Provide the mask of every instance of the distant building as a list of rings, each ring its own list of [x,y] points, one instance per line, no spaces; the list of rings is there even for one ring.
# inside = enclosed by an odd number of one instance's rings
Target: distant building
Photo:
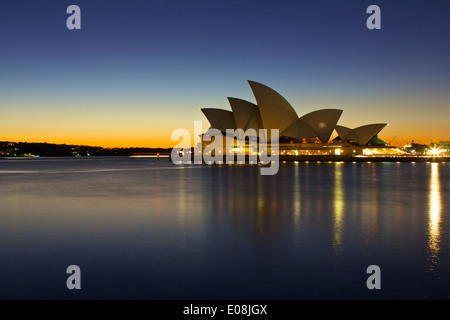
[[[438,143],[438,147],[442,149],[443,150],[450,151],[450,141],[441,141]]]
[[[450,156],[450,141],[440,141],[437,145],[437,147],[440,151],[440,155],[446,156]]]
[[[423,155],[427,154],[427,149],[428,151],[429,147],[428,145],[415,143],[413,139],[411,142],[411,143],[404,146],[404,150],[413,155]]]

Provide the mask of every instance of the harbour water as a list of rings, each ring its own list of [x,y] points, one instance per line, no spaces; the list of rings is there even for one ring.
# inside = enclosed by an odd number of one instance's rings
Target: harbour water
[[[260,176],[258,165],[175,165],[166,159],[108,158],[48,158],[0,160],[0,299],[284,299],[450,299],[450,163],[364,163],[338,162],[280,163],[278,174],[271,176]],[[68,290],[66,268],[75,264],[81,268],[81,290]],[[368,277],[367,268],[372,265],[380,266],[381,289],[368,289],[366,283]]]

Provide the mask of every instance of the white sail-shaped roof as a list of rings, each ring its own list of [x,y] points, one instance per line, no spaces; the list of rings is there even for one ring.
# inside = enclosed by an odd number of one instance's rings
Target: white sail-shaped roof
[[[282,132],[281,136],[286,136],[300,140],[304,138],[313,138],[317,136],[316,132],[307,124],[300,118],[299,118],[287,128]]]
[[[255,129],[258,134],[259,129],[263,129],[261,117],[257,106],[251,102],[241,99],[228,97],[229,102],[231,106],[234,116],[237,128],[243,129],[244,131],[248,129]]]
[[[264,128],[267,129],[278,129],[280,133],[284,131],[291,124],[298,119],[298,115],[289,103],[278,93],[272,89],[262,84],[252,81],[248,81],[256,99]]]
[[[387,125],[386,123],[381,123],[379,124],[371,124],[358,127],[354,129],[353,130],[353,131],[356,135],[358,138],[358,143],[361,145],[365,145]]]
[[[282,135],[288,136],[297,139],[318,137],[322,142],[327,143],[331,136],[342,113],[342,110],[334,109],[322,109],[307,114],[303,116],[290,125],[287,129],[282,132]]]
[[[233,112],[226,110],[222,109],[210,108],[202,108],[201,110],[207,118],[213,128],[223,131],[227,129],[236,129],[236,125],[234,117]]]
[[[371,124],[362,126],[352,129],[343,126],[337,125],[336,129],[342,141],[352,140],[356,140],[359,145],[365,145],[384,128],[388,124],[384,123],[380,123],[378,124]]]
[[[314,131],[319,139],[324,143],[328,142],[339,119],[343,111],[338,109],[323,109],[311,112],[301,117],[302,121],[309,125]]]
[[[350,139],[351,138],[348,138],[349,135],[352,131],[352,129],[344,126],[338,125],[337,124],[335,128],[341,140],[345,142],[346,141]]]
[[[260,129],[267,129],[267,136],[261,137],[267,140],[271,140],[281,136],[291,137],[300,140],[304,138],[313,138],[317,137],[322,143],[327,143],[335,129],[337,131],[342,141],[355,140],[360,145],[365,145],[384,128],[388,124],[382,123],[365,125],[353,129],[338,125],[337,123],[343,111],[339,109],[323,109],[311,112],[299,118],[296,112],[284,97],[272,89],[260,83],[252,81],[248,81],[256,99],[257,105],[245,100],[229,97],[228,99],[233,111],[211,108],[205,108],[201,109],[211,124],[211,127],[223,131],[227,129],[241,129],[245,131],[249,129],[254,129],[258,135]],[[273,136],[270,132],[271,129],[278,129],[278,134]]]

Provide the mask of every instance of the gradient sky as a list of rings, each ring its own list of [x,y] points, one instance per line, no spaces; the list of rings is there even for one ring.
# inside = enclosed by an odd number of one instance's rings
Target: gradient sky
[[[349,1],[298,0],[294,1],[215,0],[203,1],[106,1],[100,0],[46,1],[0,0],[0,140],[81,144],[111,147],[133,146],[170,147],[178,143],[170,141],[172,131],[178,128],[193,130],[193,120],[203,120],[205,130],[209,125],[199,108],[212,107],[230,109],[226,97],[233,96],[256,102],[246,80],[253,80],[268,85],[284,96],[300,115],[321,108],[340,108],[345,110],[338,124],[353,127],[369,123],[388,122],[389,126],[380,133],[380,138],[400,146],[413,139],[417,142],[426,143],[450,139],[450,2],[441,0]],[[371,3],[381,7],[381,30],[368,30],[366,9]],[[74,3],[81,8],[81,30],[68,30],[66,8]]]

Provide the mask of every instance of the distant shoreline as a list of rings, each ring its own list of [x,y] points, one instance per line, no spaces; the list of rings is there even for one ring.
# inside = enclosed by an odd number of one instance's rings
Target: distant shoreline
[[[340,156],[334,155],[279,155],[278,160],[280,162],[367,162],[365,163],[374,162],[450,162],[450,157],[448,156],[378,156],[360,156],[344,155]],[[245,163],[249,163],[249,156],[245,156]],[[234,164],[238,163],[238,159],[235,155],[234,160]],[[223,163],[226,164],[226,157],[223,157]],[[192,156],[190,161],[194,161],[194,157]]]
[[[450,162],[450,157],[439,157],[417,156],[280,156],[279,161],[298,161],[304,162],[309,161],[338,162]]]
[[[281,162],[297,162],[310,163],[308,162],[323,163],[341,162],[352,163],[392,162],[401,163],[428,162],[450,162],[450,157],[438,157],[416,156],[368,156],[364,157],[360,156],[310,156],[306,155],[296,156],[292,156],[280,155],[278,161]],[[82,159],[109,158],[123,157],[137,159],[158,159],[171,161],[171,156],[167,154],[155,155],[139,156],[122,156],[113,155],[107,156],[55,156],[33,157],[18,156],[14,157],[8,157],[0,156],[0,160],[18,160],[48,158]],[[249,164],[248,155],[245,160],[245,164]],[[234,164],[238,164],[238,160],[235,156],[234,160]],[[226,164],[225,157],[222,164]],[[193,157],[191,161],[193,162]]]
[[[137,154],[167,154],[171,152],[172,148],[149,148],[147,147],[107,148],[95,146],[74,145],[47,143],[14,142],[7,141],[0,141],[0,157],[69,157],[92,156],[129,156]]]
[[[134,147],[126,148],[108,148],[87,146],[45,143],[11,142],[7,141],[0,141],[0,159],[16,159],[54,157],[74,158],[117,157],[152,158],[171,159],[172,148],[138,148]],[[295,162],[359,162],[450,162],[450,156],[419,156],[415,155],[393,156],[364,156],[342,155],[278,155],[278,161]],[[233,163],[238,163],[236,155]],[[246,164],[250,160],[246,155]]]

